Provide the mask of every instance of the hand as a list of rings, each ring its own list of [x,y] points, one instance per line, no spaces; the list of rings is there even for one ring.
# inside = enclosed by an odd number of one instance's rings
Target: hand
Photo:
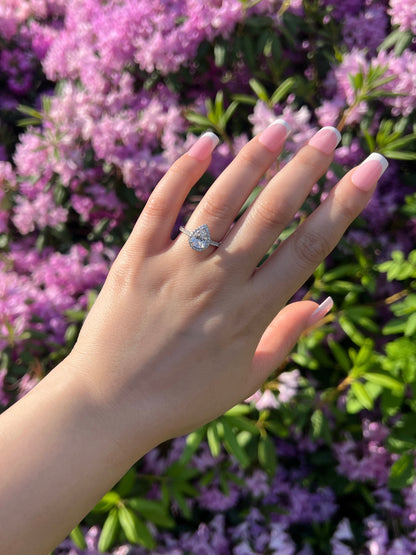
[[[212,134],[205,135],[174,164],[153,192],[130,237],[115,262],[100,294],[82,329],[79,339],[70,358],[92,399],[104,412],[108,430],[134,461],[146,450],[169,438],[186,433],[213,419],[254,392],[285,357],[308,325],[317,305],[311,301],[284,305],[335,246],[346,228],[366,205],[386,164],[381,155],[373,155],[341,180],[317,210],[257,269],[259,262],[291,220],[317,181],[327,170],[339,137],[333,128],[324,128],[271,180],[245,214],[233,225],[243,204],[283,147],[287,132],[284,122],[278,121],[248,143],[207,192],[186,225],[189,231],[207,223],[214,241],[222,241],[218,248],[211,246],[202,252],[192,250],[184,233],[172,241],[171,233],[186,195],[208,167],[216,140]],[[324,315],[323,310],[314,314],[314,319]]]
[[[366,204],[385,165],[384,158],[374,154],[340,181],[322,205],[289,237],[259,269],[257,265],[291,219],[313,186],[329,165],[338,138],[333,130],[323,128],[269,183],[240,220],[233,225],[241,206],[282,148],[286,135],[286,125],[277,122],[247,144],[206,194],[188,222],[187,230],[207,224],[215,241],[223,241],[218,248],[211,246],[201,252],[192,251],[185,233],[172,240],[170,234],[188,192],[208,166],[215,143],[211,134],[203,137],[175,163],[153,192],[131,235],[114,264],[96,302],[86,320],[72,353],[27,395],[0,416],[1,453],[0,458],[0,546],[10,555],[28,552],[41,555],[52,550],[122,476],[135,461],[160,442],[199,427],[253,393],[286,356],[303,330],[325,314],[327,304],[317,310],[314,302],[285,303],[335,245],[348,225]]]

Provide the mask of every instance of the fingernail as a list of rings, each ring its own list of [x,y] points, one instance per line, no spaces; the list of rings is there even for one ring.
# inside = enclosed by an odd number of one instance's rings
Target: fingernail
[[[331,154],[339,143],[341,139],[341,134],[335,127],[327,126],[321,129],[309,140],[308,144],[313,147],[327,155]]]
[[[309,317],[307,323],[307,327],[310,327],[314,325],[327,315],[332,308],[334,304],[332,297],[327,297],[315,310]]]
[[[203,161],[207,159],[219,142],[219,138],[214,133],[209,131],[203,134],[193,145],[188,151],[188,155],[200,161]]]
[[[388,166],[388,162],[380,153],[372,153],[356,168],[351,178],[351,180],[357,188],[365,192],[369,192],[387,168]]]
[[[269,150],[270,152],[275,153],[279,151],[291,130],[290,126],[283,118],[277,119],[264,130],[259,136],[259,142]]]

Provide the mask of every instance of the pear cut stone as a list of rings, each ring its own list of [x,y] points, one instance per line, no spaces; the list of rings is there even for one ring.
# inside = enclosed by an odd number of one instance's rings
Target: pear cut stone
[[[209,247],[211,243],[211,239],[209,230],[207,225],[204,224],[192,231],[189,238],[189,243],[192,249],[199,251],[204,251]]]

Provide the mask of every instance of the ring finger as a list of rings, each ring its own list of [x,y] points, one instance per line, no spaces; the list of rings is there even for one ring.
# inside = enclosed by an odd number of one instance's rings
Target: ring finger
[[[217,179],[207,192],[192,215],[187,225],[187,229],[191,231],[204,224],[208,226],[213,240],[219,241],[225,236],[244,203],[262,176],[280,153],[289,131],[289,126],[284,120],[278,119],[261,133],[253,139],[244,147],[233,161]]]

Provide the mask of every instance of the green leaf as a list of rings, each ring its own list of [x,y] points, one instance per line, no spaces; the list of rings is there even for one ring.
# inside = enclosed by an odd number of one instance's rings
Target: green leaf
[[[253,421],[245,417],[241,416],[233,416],[228,414],[223,416],[223,420],[225,419],[230,426],[239,430],[243,430],[247,431],[253,435],[259,435],[260,431]]]
[[[409,337],[415,334],[416,330],[416,313],[415,313],[411,315],[410,315],[407,321],[404,332],[405,336]]]
[[[261,438],[258,444],[258,458],[261,465],[271,477],[275,475],[277,464],[277,457],[276,448],[273,441],[269,435]]]
[[[176,487],[172,487],[171,491],[174,499],[185,518],[186,518],[190,519],[192,515],[191,511],[181,490]]]
[[[226,125],[231,118],[238,106],[238,102],[236,101],[232,101],[225,111],[221,117],[219,122],[221,127],[225,128]]]
[[[239,416],[246,415],[251,412],[252,412],[252,409],[250,405],[243,403],[241,403],[236,405],[230,409],[225,413],[225,415],[230,416]]]
[[[78,548],[83,549],[87,549],[87,545],[83,534],[79,526],[77,526],[70,532],[70,537],[73,542]]]
[[[29,106],[21,104],[17,106],[17,110],[21,113],[30,116],[38,121],[43,119],[42,118],[42,113],[35,109]]]
[[[355,343],[360,346],[365,342],[366,338],[357,328],[351,321],[351,320],[344,316],[339,316],[339,324],[348,337]]]
[[[390,473],[388,485],[392,489],[400,490],[410,485],[414,482],[415,478],[415,454],[405,453],[392,466]]]
[[[114,544],[118,536],[120,527],[118,515],[118,508],[112,508],[107,518],[104,523],[100,536],[98,544],[98,551],[103,552],[108,552]]]
[[[208,427],[204,426],[189,434],[186,439],[186,444],[179,461],[182,464],[187,464],[191,459],[194,453],[196,452],[206,435],[207,428]]]
[[[255,106],[257,102],[256,98],[252,96],[244,94],[234,94],[233,96],[232,94],[232,99],[241,104],[246,104],[250,105]]]
[[[215,44],[214,49],[214,55],[215,63],[217,67],[223,67],[225,63],[226,55],[226,49],[224,44]]]
[[[214,458],[218,457],[221,452],[221,442],[219,434],[217,420],[208,425],[207,430],[207,437],[208,443],[211,453]]]
[[[372,357],[374,353],[374,342],[370,339],[366,339],[363,343],[358,353],[355,363],[356,366],[365,366],[369,362]]]
[[[214,114],[215,116],[213,121],[216,123],[220,121],[220,119],[224,112],[224,92],[220,89],[215,96],[214,105]]]
[[[250,462],[249,458],[247,454],[243,448],[239,445],[237,441],[234,433],[232,429],[228,423],[226,419],[221,419],[221,423],[223,427],[224,443],[227,451],[237,459],[242,467],[243,468],[247,468]]]
[[[131,468],[123,477],[114,488],[121,497],[127,497],[130,493],[136,481],[136,472],[134,468]]]
[[[373,409],[373,401],[362,383],[358,382],[354,382],[351,384],[351,388],[355,396],[361,405],[365,408],[369,410]]]
[[[381,400],[381,407],[383,416],[392,416],[396,415],[399,411],[402,405],[403,397],[396,395],[389,389],[384,389],[382,393]]]
[[[327,420],[324,415],[321,409],[316,409],[311,416],[312,434],[313,439],[318,439],[323,438],[326,442],[330,442],[330,434],[328,425]]]
[[[205,116],[201,114],[194,112],[186,112],[185,115],[186,119],[192,123],[202,126],[204,128],[210,127],[211,125],[211,120],[209,119]]]
[[[363,375],[366,380],[370,382],[381,386],[394,391],[397,393],[402,393],[405,386],[397,380],[388,375],[377,373],[367,373]]]
[[[348,78],[352,87],[356,93],[359,90],[363,87],[364,79],[362,72],[357,73],[353,75],[354,74],[348,74]]]
[[[119,510],[119,521],[122,529],[125,534],[128,541],[134,544],[142,545],[149,549],[153,549],[156,545],[155,541],[144,522],[138,518],[134,511],[123,505],[120,505]]]
[[[18,126],[21,127],[33,126],[40,125],[41,121],[39,119],[35,118],[21,118],[17,123]]]
[[[352,364],[350,359],[347,353],[342,346],[332,339],[330,338],[328,341],[328,345],[340,367],[346,372],[350,371]]]
[[[119,503],[121,499],[120,495],[116,492],[112,490],[104,495],[102,499],[100,500],[92,510],[93,513],[106,513],[108,512]]]
[[[403,44],[406,44],[405,48],[411,43],[412,37],[412,33],[409,31],[403,31],[399,28],[396,28],[386,37],[378,47],[379,51],[383,50],[387,50],[395,46],[395,54],[399,56],[401,55],[400,49],[402,48]],[[396,52],[396,47],[398,48],[398,52]],[[398,43],[400,45],[397,47]]]
[[[296,78],[290,77],[283,81],[280,85],[273,93],[270,100],[270,104],[273,106],[278,103],[285,99],[287,95],[291,93],[296,83]]]
[[[387,145],[390,150],[398,150],[404,146],[408,145],[416,140],[416,134],[413,134],[402,137],[398,134],[400,138],[395,139],[397,140],[392,140],[391,135],[386,141],[386,147]]]
[[[380,153],[381,153],[387,158],[395,159],[400,160],[406,160],[411,161],[416,160],[416,153],[411,152],[407,152],[393,151],[386,149],[380,149]]]
[[[266,89],[265,88],[259,81],[253,78],[249,80],[249,84],[252,89],[258,97],[258,98],[266,103],[270,102],[269,101],[269,96]]]
[[[335,268],[325,272],[322,277],[322,280],[326,283],[330,282],[334,280],[337,280],[342,277],[351,277],[356,276],[360,269],[359,265],[355,263],[350,263],[346,264],[340,265]]]
[[[175,526],[175,522],[167,513],[166,509],[161,502],[147,499],[139,497],[127,499],[126,503],[135,511],[141,514],[146,520],[150,521],[159,526],[167,528],[172,528]]]

